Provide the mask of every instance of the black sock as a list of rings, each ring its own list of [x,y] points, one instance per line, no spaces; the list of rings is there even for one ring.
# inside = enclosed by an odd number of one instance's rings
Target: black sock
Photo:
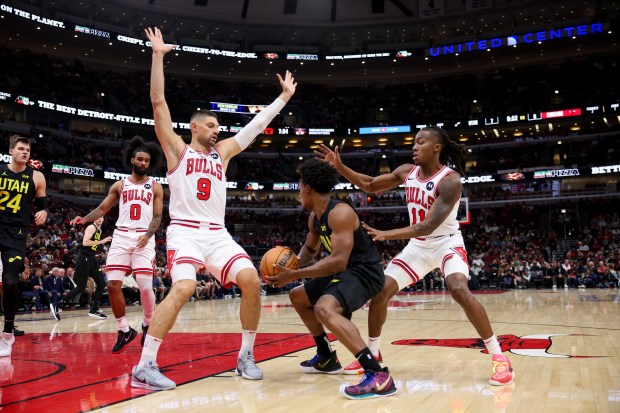
[[[332,353],[331,352],[328,339],[326,333],[323,333],[322,335],[316,336],[313,337],[315,341],[317,348],[317,353],[320,355],[329,355]]]
[[[4,324],[4,328],[3,332],[13,334],[14,322],[14,320],[5,320]]]
[[[364,369],[365,372],[369,371],[378,372],[382,371],[381,367],[372,354],[368,347],[367,347],[355,355],[356,358]]]

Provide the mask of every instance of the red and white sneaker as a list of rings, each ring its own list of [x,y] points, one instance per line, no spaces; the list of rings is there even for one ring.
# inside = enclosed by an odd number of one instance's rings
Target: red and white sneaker
[[[514,373],[509,360],[502,354],[495,354],[492,358],[493,369],[493,373],[489,381],[490,385],[502,386],[511,384],[513,381]]]
[[[355,360],[352,362],[343,369],[345,375],[353,375],[364,374],[364,370],[359,361]],[[383,363],[382,354],[381,356],[380,350],[378,356],[374,358],[381,364]]]

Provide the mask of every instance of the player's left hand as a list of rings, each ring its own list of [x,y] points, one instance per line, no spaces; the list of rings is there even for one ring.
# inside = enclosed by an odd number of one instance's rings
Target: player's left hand
[[[48,216],[48,212],[45,210],[40,210],[42,211],[38,211],[34,216],[34,220],[36,225],[43,225],[46,221]]]
[[[151,237],[149,237],[145,235],[141,235],[138,239],[137,244],[137,248],[142,248],[146,246],[150,238]]]
[[[375,241],[383,241],[387,240],[386,233],[385,231],[381,231],[373,228],[367,225],[366,223],[362,222],[362,225],[365,231],[370,235],[374,242]]]
[[[282,287],[290,283],[295,278],[294,271],[282,266],[277,264],[273,266],[277,268],[281,271],[277,275],[271,276],[266,277],[267,282],[272,286],[277,287]]]

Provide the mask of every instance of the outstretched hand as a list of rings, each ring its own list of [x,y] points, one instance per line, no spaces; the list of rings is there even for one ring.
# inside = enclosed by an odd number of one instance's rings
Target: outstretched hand
[[[154,53],[161,53],[165,54],[172,50],[177,48],[177,45],[169,45],[164,42],[163,37],[159,28],[155,27],[156,28],[146,28],[145,33],[148,39],[151,43],[152,48]]]
[[[364,229],[371,237],[375,242],[378,241],[383,241],[387,240],[386,232],[375,229],[367,225],[366,223],[362,222],[362,225]]]
[[[83,218],[84,217],[79,216],[75,216],[70,222],[71,227],[72,226],[74,226],[77,224],[84,224],[86,223]]]
[[[297,84],[291,72],[287,70],[283,79],[280,74],[276,74],[282,88],[282,93],[286,95],[289,98],[295,93]]]
[[[334,151],[324,144],[320,144],[314,151],[314,154],[318,156],[321,160],[331,165],[336,168],[342,164],[339,152],[338,146],[334,146]]]

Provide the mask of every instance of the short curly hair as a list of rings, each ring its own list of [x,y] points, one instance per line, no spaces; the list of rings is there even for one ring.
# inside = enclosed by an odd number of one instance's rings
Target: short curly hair
[[[128,143],[127,147],[123,151],[123,164],[128,169],[132,169],[131,159],[135,156],[137,152],[144,152],[150,154],[150,162],[149,169],[154,171],[158,170],[162,162],[163,154],[159,145],[153,142],[145,142],[141,136],[134,136]]]
[[[308,185],[317,192],[321,194],[328,194],[339,181],[339,175],[335,168],[329,164],[316,158],[310,158],[298,166],[298,172],[302,183]]]

